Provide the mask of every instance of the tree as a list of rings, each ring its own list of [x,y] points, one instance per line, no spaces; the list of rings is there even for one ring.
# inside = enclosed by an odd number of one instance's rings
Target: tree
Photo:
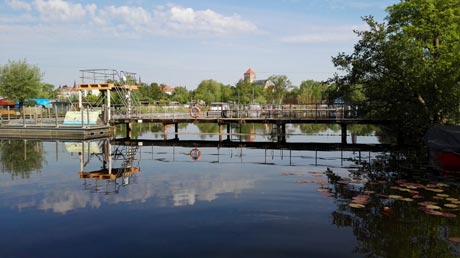
[[[422,135],[430,125],[440,123],[458,123],[460,118],[460,75],[458,71],[460,60],[460,2],[456,0],[404,0],[399,3],[387,8],[387,23],[376,22],[372,16],[362,18],[370,28],[365,31],[356,31],[361,40],[355,45],[353,54],[341,53],[333,59],[334,65],[346,73],[342,75],[335,75],[332,81],[337,85],[337,91],[343,94],[356,90],[356,87],[362,87],[361,91],[370,104],[367,110],[370,114],[395,121],[393,128],[400,133]],[[415,137],[404,137],[409,140]]]
[[[279,104],[280,106],[283,102],[283,99],[285,95],[292,86],[292,85],[289,79],[284,75],[272,75],[267,79],[267,83],[271,86],[267,87],[268,96],[273,102]]]
[[[298,96],[297,94],[297,99],[298,103],[302,104],[306,104],[319,103],[323,100],[325,100],[326,93],[325,95],[325,93],[328,86],[326,84],[312,80],[305,80],[307,81],[302,81],[300,86]]]
[[[54,85],[47,83],[45,83],[41,85],[41,89],[37,96],[37,97],[41,98],[45,98],[56,99],[58,95],[59,94],[57,89],[55,89]]]
[[[190,92],[187,91],[186,87],[178,86],[180,87],[175,87],[175,93],[173,97],[172,96],[172,100],[176,101],[180,103],[184,104],[190,101]]]
[[[18,100],[19,102],[23,102],[29,98],[36,98],[42,90],[42,85],[41,83],[42,75],[38,66],[31,65],[27,64],[25,60],[19,61],[10,61],[5,65],[0,67],[0,94],[5,97],[12,100]]]
[[[254,85],[250,82],[247,80],[239,80],[235,86],[236,86],[237,96],[239,103],[243,104],[247,104],[253,102]]]
[[[224,86],[223,84],[218,82],[214,80],[203,80],[198,86],[195,92],[195,100],[202,100],[207,104],[211,103],[212,102],[219,102],[223,101],[222,96],[222,90]]]

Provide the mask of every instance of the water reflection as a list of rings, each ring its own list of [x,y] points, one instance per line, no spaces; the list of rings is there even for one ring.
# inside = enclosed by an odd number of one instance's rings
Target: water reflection
[[[281,175],[294,177],[297,184],[308,184],[317,185],[317,190],[321,198],[333,198],[338,207],[332,212],[332,223],[338,227],[351,228],[359,244],[355,247],[354,252],[368,257],[456,257],[460,256],[460,209],[460,187],[459,178],[431,177],[427,170],[424,178],[401,178],[401,174],[393,172],[389,168],[388,157],[379,156],[370,163],[363,162],[358,166],[345,169],[335,168],[319,172],[286,172]]]
[[[19,178],[29,178],[32,172],[38,172],[42,169],[44,160],[43,153],[43,144],[41,141],[31,140],[18,141],[8,140],[4,140],[0,142],[0,160],[2,169],[0,170],[4,173],[11,174],[12,179]]]

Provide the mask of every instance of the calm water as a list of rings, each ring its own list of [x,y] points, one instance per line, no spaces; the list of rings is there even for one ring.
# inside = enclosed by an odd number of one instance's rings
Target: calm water
[[[355,152],[327,152],[229,148],[199,148],[145,146],[131,149],[123,146],[110,146],[107,141],[79,142],[41,142],[29,141],[3,141],[0,148],[2,161],[0,177],[0,257],[459,257],[459,245],[456,238],[460,236],[459,213],[454,200],[460,196],[455,180],[433,181],[401,181],[396,174],[375,171],[371,174],[361,173],[360,167],[381,157],[383,153]],[[134,168],[131,173],[121,170],[116,179],[80,178],[80,172],[89,173],[105,168],[116,174],[117,168],[126,167]],[[361,209],[350,207],[353,197],[368,196]],[[440,213],[428,214],[426,207],[418,204],[426,201],[434,201],[439,208],[433,209]],[[113,155],[104,155],[104,149],[109,149]],[[318,137],[334,137],[325,132]],[[376,139],[362,138],[371,142]]]

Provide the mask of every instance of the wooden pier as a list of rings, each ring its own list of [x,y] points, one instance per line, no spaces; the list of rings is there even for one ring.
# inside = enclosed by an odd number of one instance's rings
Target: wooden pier
[[[113,134],[113,127],[101,126],[82,127],[72,126],[62,126],[58,127],[49,125],[38,124],[40,125],[4,125],[0,126],[0,135],[2,138],[19,139],[50,139],[77,140],[85,140],[103,138],[111,137]]]

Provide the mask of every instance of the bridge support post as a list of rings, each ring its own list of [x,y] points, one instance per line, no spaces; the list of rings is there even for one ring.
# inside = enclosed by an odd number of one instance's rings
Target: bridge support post
[[[279,142],[285,143],[286,141],[286,124],[284,123],[278,126],[279,130],[278,132],[280,139],[279,137]]]
[[[230,141],[231,137],[231,125],[229,122],[227,125],[227,140]]]
[[[178,133],[178,123],[173,124],[175,125],[175,140],[179,140]]]
[[[340,123],[341,129],[341,143],[343,144],[347,144],[347,124],[342,123],[341,125]]]
[[[219,142],[222,142],[222,126],[219,122],[218,126],[219,134]]]
[[[132,123],[130,122],[128,123],[126,123],[126,138],[131,139],[132,135]]]

